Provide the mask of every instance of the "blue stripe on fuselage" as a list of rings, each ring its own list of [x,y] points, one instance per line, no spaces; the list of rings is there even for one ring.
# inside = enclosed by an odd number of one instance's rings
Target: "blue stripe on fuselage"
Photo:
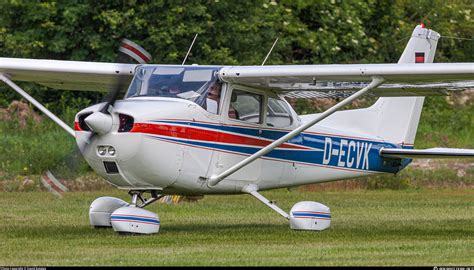
[[[265,157],[287,161],[357,170],[397,173],[411,162],[411,159],[393,160],[382,158],[379,154],[380,148],[401,148],[401,146],[394,144],[385,142],[366,139],[352,138],[348,136],[340,137],[336,135],[323,135],[304,132],[287,142],[298,145],[312,148],[316,150],[278,149],[274,150],[265,155]],[[243,135],[248,135],[267,139],[276,140],[289,132],[263,129],[259,137],[259,128],[250,128],[186,121],[154,121],[156,122],[174,124],[182,124],[216,130],[230,132]],[[261,147],[252,147],[241,145],[226,144],[203,141],[194,141],[176,138],[156,136],[149,136],[151,137],[165,139],[174,142],[220,150],[250,155],[258,151]]]

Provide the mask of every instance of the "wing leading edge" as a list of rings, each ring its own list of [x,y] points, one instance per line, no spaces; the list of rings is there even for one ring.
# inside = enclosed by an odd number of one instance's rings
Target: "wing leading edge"
[[[349,90],[344,85],[370,82],[373,77],[383,77],[387,82],[373,92],[376,96],[432,95],[444,95],[444,90],[456,90],[457,86],[455,81],[464,81],[463,87],[474,87],[474,63],[425,63],[423,64],[357,64],[335,65],[299,65],[277,66],[238,66],[225,67],[219,72],[221,79],[228,82],[272,90],[283,93],[294,91],[311,91],[325,93],[331,92],[345,92]],[[333,86],[335,81],[340,86]]]
[[[72,90],[99,91],[107,92],[115,82],[118,75],[128,75],[131,80],[137,65],[133,64],[106,63],[94,62],[72,61],[50,60],[22,59],[16,58],[0,58],[0,73],[4,74],[14,81],[22,81],[33,82],[53,88],[57,89]]]
[[[435,64],[405,64],[319,65],[258,66],[233,66],[223,67],[219,73],[222,80],[233,83],[272,90],[283,93],[297,93],[301,92],[300,97],[331,97],[350,93],[357,89],[363,88],[375,76],[382,77],[388,82],[374,90],[371,94],[380,96],[446,95],[446,90],[457,90],[474,87],[474,63],[437,63]],[[116,77],[121,74],[129,75],[130,81],[137,65],[133,64],[103,63],[95,62],[0,58],[0,71],[14,81],[22,81],[33,82],[56,89],[98,91],[108,91],[114,82]],[[409,84],[413,82],[444,82],[442,83]],[[315,95],[310,92],[322,94]]]

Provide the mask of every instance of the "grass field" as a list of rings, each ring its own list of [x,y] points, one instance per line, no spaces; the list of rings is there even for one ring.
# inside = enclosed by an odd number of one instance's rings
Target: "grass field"
[[[262,193],[269,198],[276,200],[283,209],[289,210],[294,203],[304,200],[319,201],[331,207],[333,219],[331,228],[323,232],[290,231],[288,222],[249,195],[221,196],[207,196],[196,203],[181,203],[177,205],[153,204],[147,209],[159,213],[162,223],[159,234],[150,236],[119,236],[110,229],[92,229],[88,223],[88,206],[96,197],[110,195],[128,200],[128,195],[121,191],[70,193],[60,200],[45,192],[0,193],[0,265],[227,265],[410,265],[474,265],[474,193],[472,189],[424,191],[420,190],[398,191],[379,190],[375,191],[307,192],[279,190]]]

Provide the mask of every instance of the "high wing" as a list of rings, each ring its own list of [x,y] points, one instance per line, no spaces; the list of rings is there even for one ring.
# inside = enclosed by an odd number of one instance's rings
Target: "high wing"
[[[222,68],[219,73],[222,80],[229,82],[261,88],[275,90],[296,97],[331,97],[337,95],[346,95],[366,86],[373,76],[383,77],[388,82],[372,92],[378,96],[420,95],[446,95],[446,90],[460,90],[474,86],[474,68],[474,63],[443,63],[441,64],[386,64],[348,65],[298,65],[276,66],[232,66]],[[137,65],[133,64],[106,63],[78,61],[45,60],[10,58],[0,58],[0,72],[8,76],[15,81],[22,81],[33,82],[53,88],[67,90],[108,91],[118,74],[130,75],[130,81]],[[436,82],[427,84],[406,84],[411,82]],[[461,80],[461,82],[452,82],[456,80]]]
[[[130,81],[132,78],[137,65],[133,64],[106,63],[94,62],[72,61],[48,60],[25,59],[11,58],[0,58],[0,72],[7,76],[14,81],[22,81],[33,82],[53,88],[57,89],[72,90],[99,91],[107,92],[116,80],[118,75],[129,75]]]
[[[386,83],[381,85],[367,94],[379,97],[414,96],[446,96],[453,92],[466,90],[474,88],[474,81],[455,81],[457,82],[441,83],[413,84],[397,83]],[[368,85],[366,82],[341,82],[337,83],[331,82],[321,82],[311,86],[311,89],[297,90],[293,90],[299,86],[292,89],[289,89],[285,96],[291,98],[332,98],[345,97]]]
[[[380,154],[382,157],[397,158],[464,158],[469,157],[474,158],[474,150],[470,149],[445,148],[435,148],[415,150],[416,149],[387,149],[383,148],[380,150]]]
[[[298,65],[276,66],[238,66],[224,67],[219,73],[221,79],[228,82],[271,90],[289,95],[297,93],[296,97],[330,97],[343,94],[349,94],[364,87],[375,77],[383,78],[385,82],[371,93],[377,96],[406,96],[445,95],[447,90],[457,90],[474,87],[474,63],[424,63],[422,64],[356,64],[334,65]]]

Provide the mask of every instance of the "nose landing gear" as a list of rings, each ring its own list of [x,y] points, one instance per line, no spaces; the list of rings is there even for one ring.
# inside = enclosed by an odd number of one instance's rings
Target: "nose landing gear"
[[[157,191],[147,191],[133,190],[128,193],[132,196],[130,205],[123,200],[111,197],[101,197],[95,200],[91,205],[89,213],[91,225],[95,227],[111,227],[120,234],[151,234],[158,233],[160,225],[160,220],[157,214],[142,208],[156,201],[165,195],[155,193]],[[150,197],[146,199],[142,196],[146,192],[150,192]],[[141,203],[137,203],[139,199]]]

